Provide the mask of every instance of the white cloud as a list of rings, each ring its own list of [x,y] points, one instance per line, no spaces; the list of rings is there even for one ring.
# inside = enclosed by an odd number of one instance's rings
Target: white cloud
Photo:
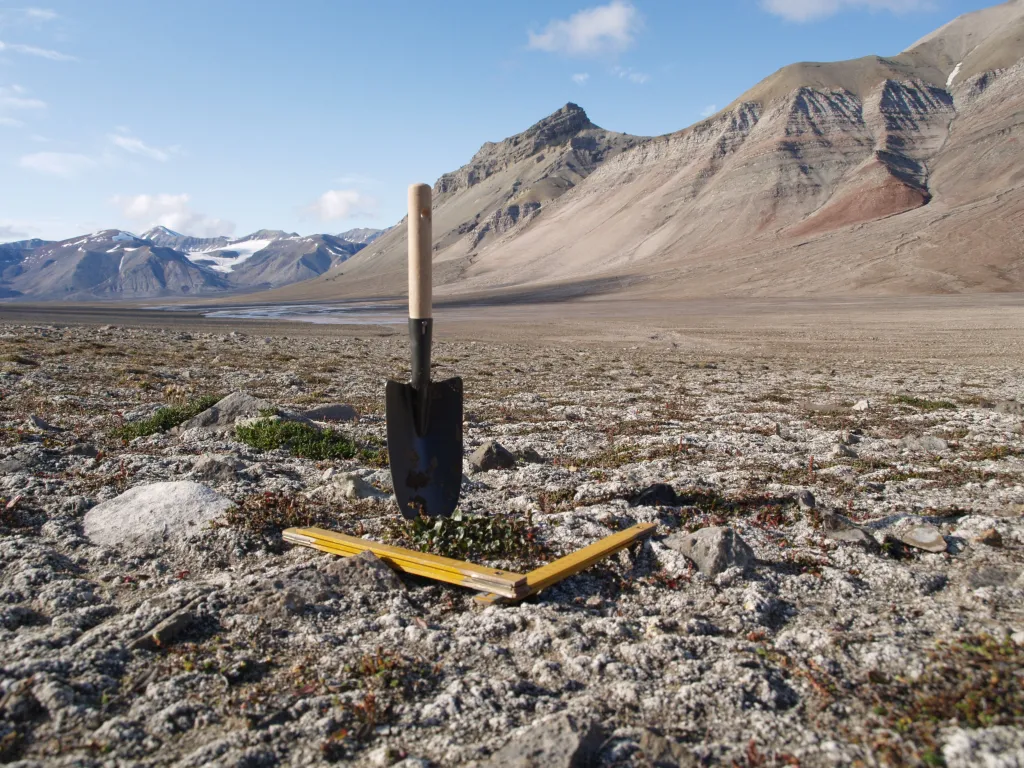
[[[140,139],[131,135],[126,132],[115,134],[108,135],[109,140],[116,146],[123,150],[132,154],[142,155],[161,162],[165,162],[170,158],[173,148],[165,150],[147,145]]]
[[[804,22],[824,18],[848,9],[860,9],[874,11],[889,11],[895,13],[903,13],[932,8],[932,0],[761,0],[762,7],[770,13],[791,21]]]
[[[583,85],[588,81],[590,76],[589,73],[578,73],[571,76],[572,81],[579,85]]]
[[[192,210],[189,204],[190,196],[185,193],[180,194],[160,194],[118,195],[112,198],[111,202],[121,209],[122,214],[145,229],[160,225],[185,234],[201,237],[211,237],[221,235],[231,235],[235,229],[235,223],[207,216]]]
[[[329,190],[321,195],[314,203],[307,207],[308,211],[323,221],[328,221],[349,218],[361,215],[373,215],[376,207],[376,201],[357,190]]]
[[[620,66],[615,66],[611,71],[621,79],[626,79],[637,84],[645,84],[650,78],[649,74],[637,72],[629,68],[624,68]]]
[[[26,97],[28,90],[16,84],[8,86],[0,86],[0,108],[15,109],[41,109],[46,107],[46,103],[38,99]]]
[[[11,9],[4,9],[0,10],[0,27],[7,26],[29,24],[36,25],[57,19],[59,16],[55,11],[40,8],[28,7],[29,8]]]
[[[58,14],[52,10],[39,8],[26,8],[21,10],[26,18],[33,21],[42,22],[51,21],[58,18]]]
[[[55,61],[76,61],[76,57],[53,50],[22,44],[7,43],[0,40],[0,52],[7,50],[28,55],[44,58]]]
[[[18,164],[22,167],[42,173],[67,178],[73,178],[96,166],[97,162],[92,158],[81,154],[53,152],[41,152],[22,156]]]
[[[704,107],[700,112],[700,116],[705,118],[710,116],[714,114],[719,110],[716,104],[711,104]]]
[[[21,121],[8,117],[0,116],[0,126],[13,127],[19,127],[23,125]]]
[[[563,20],[551,20],[541,33],[529,32],[528,48],[571,55],[595,55],[625,51],[632,45],[642,23],[640,14],[629,0],[613,0],[609,4],[582,10]]]

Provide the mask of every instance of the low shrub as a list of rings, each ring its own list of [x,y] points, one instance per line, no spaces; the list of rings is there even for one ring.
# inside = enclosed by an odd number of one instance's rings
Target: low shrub
[[[127,441],[139,437],[165,432],[185,422],[214,405],[222,398],[218,395],[205,395],[183,405],[172,405],[159,408],[150,418],[126,424],[114,432],[115,436]]]
[[[356,457],[367,459],[379,459],[380,450],[360,448],[353,439],[338,431],[327,429],[322,430],[304,423],[270,418],[263,418],[249,425],[237,427],[235,431],[238,440],[260,451],[283,449],[297,457],[316,460],[349,459]]]

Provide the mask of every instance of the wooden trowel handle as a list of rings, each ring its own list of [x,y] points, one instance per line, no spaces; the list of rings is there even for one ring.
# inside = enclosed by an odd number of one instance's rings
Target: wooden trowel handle
[[[419,182],[410,186],[408,194],[408,248],[409,282],[409,318],[414,319],[432,319],[432,235],[431,186]]]

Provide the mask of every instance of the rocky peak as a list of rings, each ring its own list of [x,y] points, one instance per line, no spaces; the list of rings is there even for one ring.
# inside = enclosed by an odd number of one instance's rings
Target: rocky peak
[[[570,102],[524,131],[507,138],[500,142],[485,142],[467,165],[455,172],[443,175],[435,186],[435,194],[446,194],[471,186],[499,171],[541,153],[548,148],[569,147],[580,134],[589,131],[602,131],[599,127],[592,123],[582,108]]]
[[[577,105],[570,102],[555,112],[539,121],[524,131],[497,143],[487,141],[474,157],[472,162],[484,162],[489,159],[506,158],[513,162],[536,153],[549,146],[559,146],[565,144],[582,131],[599,128],[589,120],[585,111]]]

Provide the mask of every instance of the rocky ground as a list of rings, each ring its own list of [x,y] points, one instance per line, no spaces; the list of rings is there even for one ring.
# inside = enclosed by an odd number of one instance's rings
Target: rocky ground
[[[777,360],[765,356],[701,359],[653,346],[577,348],[440,341],[435,376],[462,375],[466,383],[464,521],[441,533],[398,522],[384,450],[383,379],[408,376],[402,336],[313,337],[7,324],[0,331],[0,761],[13,765],[306,765],[331,762],[376,766],[923,765],[1024,766],[1024,432],[1024,388],[1016,364]],[[654,537],[516,606],[477,607],[469,590],[395,574],[373,558],[344,559],[283,543],[282,527],[313,524],[382,541],[445,551],[462,531],[479,561],[524,571],[638,522],[658,523]],[[308,420],[334,458],[302,458],[298,442],[268,450],[265,429]],[[250,407],[176,423],[231,392]],[[494,469],[477,470],[468,453],[492,440]],[[326,403],[352,406],[327,412],[309,412]]]

